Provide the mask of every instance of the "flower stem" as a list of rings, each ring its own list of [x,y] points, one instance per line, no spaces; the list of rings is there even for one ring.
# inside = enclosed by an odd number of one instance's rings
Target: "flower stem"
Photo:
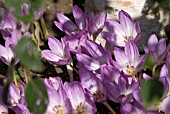
[[[74,70],[77,75],[79,74],[76,68],[72,67],[74,66],[70,64],[70,67]]]
[[[28,83],[28,79],[26,71],[26,68],[24,68],[24,74],[26,85]]]
[[[155,64],[152,69],[152,71],[153,75],[154,75],[156,67],[157,67],[157,64]]]
[[[41,17],[40,20],[42,28],[42,30],[44,34],[45,40],[47,40],[49,35],[45,22],[43,17]]]
[[[17,86],[17,80],[15,74],[15,70],[13,68],[13,79],[16,86]]]
[[[107,101],[103,103],[112,113],[112,114],[116,114],[116,113],[107,102]]]

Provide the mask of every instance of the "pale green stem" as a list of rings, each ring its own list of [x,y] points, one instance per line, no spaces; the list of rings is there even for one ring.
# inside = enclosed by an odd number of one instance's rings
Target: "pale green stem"
[[[40,20],[42,28],[45,38],[45,40],[47,40],[49,35],[48,31],[46,27],[45,22],[43,17],[41,17]]]
[[[156,67],[157,67],[157,64],[155,64],[152,69],[152,71],[153,75],[154,75]]]
[[[26,68],[24,68],[24,74],[26,85],[28,82],[28,77],[26,72]]]
[[[76,68],[73,67],[74,66],[70,64],[69,63],[70,67],[72,67],[75,72],[76,74],[80,74],[79,73]]]
[[[14,69],[12,69],[13,71],[12,70],[13,74],[13,79],[16,86],[17,86],[17,79],[16,78]]]
[[[107,101],[103,103],[112,113],[112,114],[116,114],[116,113],[107,102]]]
[[[70,82],[74,81],[73,73],[73,69],[71,65],[69,64],[67,65],[66,65],[69,76],[70,80]]]

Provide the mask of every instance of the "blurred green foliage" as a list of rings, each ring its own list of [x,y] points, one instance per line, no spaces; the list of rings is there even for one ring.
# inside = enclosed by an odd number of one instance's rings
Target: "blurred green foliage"
[[[26,36],[24,36],[18,43],[15,48],[14,50],[16,54],[17,57],[19,58],[20,62],[31,70],[37,72],[42,72],[44,70],[44,66],[40,58],[40,52],[39,52],[35,43],[32,39]]]
[[[141,96],[144,102],[145,107],[149,108],[153,107],[159,103],[161,99],[164,92],[164,87],[163,83],[158,80],[154,79],[149,79],[151,80],[146,80],[143,84],[142,88],[141,89]]]
[[[30,112],[34,114],[43,114],[46,110],[48,102],[48,96],[46,88],[43,82],[43,81],[38,78],[35,77],[31,79],[26,86],[25,93],[25,98],[27,106]]]
[[[14,11],[14,15],[17,19],[21,20],[21,21],[26,23],[31,22],[34,20],[34,11],[40,9],[42,9],[43,5],[44,7],[45,0],[12,0],[12,3],[11,0],[5,0],[5,8],[9,10],[9,12],[12,8]],[[25,16],[25,15],[23,16],[22,14],[23,10],[22,6],[24,4],[26,4],[30,5],[29,12],[29,14]]]

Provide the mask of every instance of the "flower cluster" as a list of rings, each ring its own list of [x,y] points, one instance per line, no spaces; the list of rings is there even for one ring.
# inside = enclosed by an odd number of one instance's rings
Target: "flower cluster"
[[[150,36],[147,45],[143,45],[144,51],[141,53],[138,48],[137,44],[141,37],[140,27],[138,22],[134,22],[130,15],[124,11],[119,11],[119,22],[113,20],[107,19],[107,14],[105,13],[91,14],[87,16],[78,6],[73,6],[73,14],[75,21],[75,23],[61,13],[56,14],[58,21],[53,22],[59,29],[65,33],[65,36],[60,40],[53,37],[48,37],[48,45],[50,49],[46,49],[41,51],[42,56],[53,64],[58,65],[71,65],[76,63],[77,67],[72,70],[78,70],[80,81],[63,82],[60,77],[54,78],[47,78],[43,81],[46,86],[49,98],[49,102],[46,109],[45,114],[94,114],[98,111],[95,105],[96,102],[106,104],[107,100],[110,100],[121,104],[120,109],[121,114],[153,114],[170,113],[170,72],[170,57],[169,46],[166,45],[166,38],[161,38],[158,42],[158,38],[154,34]],[[159,75],[159,80],[163,83],[165,90],[160,102],[149,108],[145,107],[140,93],[143,82],[154,78],[154,76],[150,76],[144,70],[146,59],[151,57],[153,60],[153,66],[160,66],[161,68]],[[5,47],[0,44],[0,58],[4,63],[9,64],[15,58],[16,63],[18,62],[13,51],[13,48],[24,33],[28,35],[22,31],[27,29],[29,25],[25,25],[21,24],[21,28],[26,27],[26,28],[18,30],[15,20],[9,13],[0,24],[0,29],[5,41]],[[11,83],[8,95],[11,106],[6,106],[0,99],[0,113],[8,113],[8,108],[17,113],[29,114],[24,98],[24,84],[15,85]],[[95,42],[100,35],[106,42],[105,48],[102,44]],[[154,75],[155,68],[152,73]]]

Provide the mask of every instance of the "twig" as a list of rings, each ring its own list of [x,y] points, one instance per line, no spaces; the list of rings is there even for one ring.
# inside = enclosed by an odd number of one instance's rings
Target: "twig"
[[[112,113],[112,114],[116,114],[116,113],[107,102],[107,101],[103,103]]]

